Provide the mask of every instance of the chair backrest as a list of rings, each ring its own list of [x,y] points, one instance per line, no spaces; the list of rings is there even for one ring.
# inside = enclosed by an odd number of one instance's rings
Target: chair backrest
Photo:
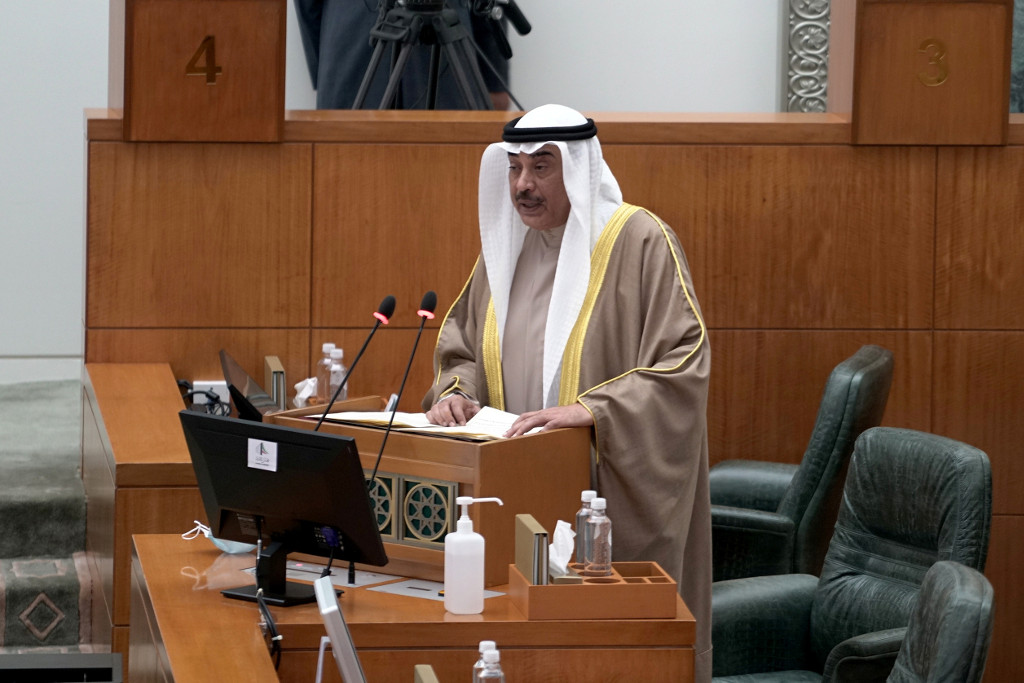
[[[887,680],[892,683],[976,683],[981,680],[990,644],[993,624],[993,588],[979,571],[955,562],[941,561],[932,566],[926,574],[893,670]]]
[[[985,452],[949,438],[911,430],[877,427],[867,430],[857,439],[836,524],[811,608],[812,649],[822,665],[833,647],[847,638],[880,630],[906,626],[926,572],[937,561],[952,560],[982,571],[987,554],[991,520],[991,469]]]
[[[827,380],[810,440],[800,465],[777,511],[794,520],[795,530],[793,572],[819,575],[834,527],[850,457],[857,437],[865,430],[880,425],[887,401],[893,374],[893,353],[879,346],[865,344],[852,356],[835,367]]]

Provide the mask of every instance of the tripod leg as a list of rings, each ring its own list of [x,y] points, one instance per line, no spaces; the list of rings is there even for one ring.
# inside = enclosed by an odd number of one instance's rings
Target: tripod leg
[[[453,43],[444,43],[445,53],[461,94],[467,107],[471,109],[487,109],[491,108],[482,102],[483,93],[479,92],[474,93],[472,85],[466,72],[465,65],[461,56]]]
[[[471,43],[471,38],[464,38],[458,42],[458,47],[463,51],[464,57],[464,64],[468,65],[469,75],[475,82],[477,91],[481,97],[482,109],[493,109],[493,104],[491,100],[488,88],[481,72],[475,51]]]
[[[441,50],[439,44],[431,45],[429,70],[428,75],[426,107],[431,110],[436,110],[437,106],[437,95],[440,65]]]
[[[385,46],[385,41],[378,40],[374,48],[368,68],[364,75],[352,107],[354,109],[361,109],[373,79],[380,64]]]
[[[401,82],[402,74],[408,61],[411,51],[412,44],[406,43],[402,45],[397,59],[392,68],[392,71],[383,96],[381,102],[379,109],[383,110],[391,107]]]

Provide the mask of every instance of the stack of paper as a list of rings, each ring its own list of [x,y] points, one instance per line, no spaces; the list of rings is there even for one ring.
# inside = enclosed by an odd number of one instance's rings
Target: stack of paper
[[[427,419],[425,413],[415,413],[395,412],[392,426],[394,430],[449,436],[479,440],[501,439],[519,416],[486,406],[464,425],[449,427],[431,424]],[[328,414],[325,420],[375,426],[386,427],[393,416],[391,412],[362,412],[348,411]]]

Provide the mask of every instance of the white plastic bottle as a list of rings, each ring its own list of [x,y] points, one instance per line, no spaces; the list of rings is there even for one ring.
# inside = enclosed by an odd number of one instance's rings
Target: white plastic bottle
[[[331,395],[330,388],[330,376],[331,360],[330,353],[335,347],[334,343],[327,342],[322,344],[322,357],[317,363],[315,369],[315,376],[317,380],[317,403],[326,404],[330,399]]]
[[[592,500],[591,505],[592,509],[587,523],[589,528],[590,544],[589,554],[584,569],[584,576],[608,576],[612,574],[612,523],[606,512],[606,502],[604,498],[597,497]]]
[[[581,494],[581,507],[577,513],[575,518],[576,544],[576,563],[580,565],[584,565],[586,560],[588,541],[587,533],[589,530],[586,523],[591,511],[591,502],[597,495],[596,491],[590,490],[584,490]]]
[[[345,379],[347,369],[343,362],[344,352],[342,348],[334,348],[330,353],[331,363],[329,377],[329,395],[327,400],[330,401],[334,396],[337,391],[337,400],[346,400],[348,393],[347,380],[339,393],[338,388]]]
[[[495,641],[485,640],[479,642],[479,657],[473,668],[473,683],[478,683],[481,672],[485,669],[485,663],[483,659],[483,654],[489,650],[497,650]]]
[[[497,498],[474,498],[467,496],[456,497],[456,504],[462,507],[461,515],[456,524],[456,531],[445,535],[444,589],[444,604],[447,611],[453,614],[478,614],[483,611],[484,599],[484,560],[485,542],[483,536],[473,531],[473,523],[468,514],[469,504],[480,502],[496,502],[503,506],[503,501]]]
[[[500,665],[500,654],[497,649],[484,651],[483,658],[485,665],[479,679],[481,682],[496,683],[504,683],[505,677]]]

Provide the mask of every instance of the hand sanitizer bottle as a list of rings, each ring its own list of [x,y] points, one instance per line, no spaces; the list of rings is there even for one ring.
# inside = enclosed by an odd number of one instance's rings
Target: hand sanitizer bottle
[[[480,502],[496,502],[503,506],[503,501],[497,498],[475,498],[464,496],[456,498],[456,504],[462,507],[461,515],[457,522],[456,531],[445,535],[444,591],[444,604],[447,611],[453,614],[478,614],[483,611],[484,597],[484,556],[485,544],[483,536],[473,531],[473,523],[468,514],[469,504]]]

